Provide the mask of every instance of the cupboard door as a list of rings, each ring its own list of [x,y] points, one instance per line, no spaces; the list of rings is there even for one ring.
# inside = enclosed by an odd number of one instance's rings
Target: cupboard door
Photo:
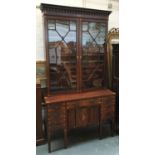
[[[61,92],[75,90],[77,89],[77,39],[77,23],[76,21],[68,20],[48,20],[48,53],[49,61],[48,59],[49,65],[49,92]]]
[[[98,106],[93,106],[89,107],[84,107],[78,108],[76,115],[76,126],[79,127],[83,127],[89,125],[98,124],[99,122],[99,110]]]
[[[105,54],[104,49],[103,43],[104,45],[106,31],[106,27],[104,23],[96,22],[82,22],[82,89],[99,88],[103,87],[104,85],[104,52]]]
[[[99,123],[99,102],[98,104],[96,99],[89,99],[91,100],[86,100],[80,101],[76,111],[76,126],[79,127],[83,127],[88,125],[97,124]]]

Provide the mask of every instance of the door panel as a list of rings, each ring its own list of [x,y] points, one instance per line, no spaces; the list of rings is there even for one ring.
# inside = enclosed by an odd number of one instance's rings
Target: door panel
[[[63,19],[59,20],[48,20],[48,44],[49,64],[49,74],[50,92],[62,92],[66,91],[75,90],[77,89],[77,40],[77,24],[76,20],[66,20]]]
[[[104,45],[103,47],[105,40],[106,28],[105,24],[100,22],[85,21],[83,22],[82,23],[82,89],[83,89],[102,88],[104,85],[104,52]]]

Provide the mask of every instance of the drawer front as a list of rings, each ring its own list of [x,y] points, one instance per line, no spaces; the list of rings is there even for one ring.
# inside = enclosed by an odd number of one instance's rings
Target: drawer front
[[[62,130],[65,126],[65,119],[66,121],[65,116],[65,104],[63,103],[59,104],[57,104],[49,105],[47,108],[47,118],[48,126],[48,130],[52,130],[61,129],[62,127]]]
[[[88,99],[82,100],[78,102],[78,107],[87,107],[99,105],[102,101],[102,98],[94,98],[92,99]]]
[[[72,101],[74,102],[69,102],[65,103],[67,104],[67,109],[75,109],[78,103],[78,101]]]
[[[110,96],[106,97],[103,97],[103,100],[102,105],[105,107],[113,106],[115,103],[115,96]]]
[[[105,121],[110,119],[110,120],[114,118],[115,108],[115,96],[107,96],[109,97],[105,97],[104,96],[103,101],[101,105],[101,117],[102,121]]]

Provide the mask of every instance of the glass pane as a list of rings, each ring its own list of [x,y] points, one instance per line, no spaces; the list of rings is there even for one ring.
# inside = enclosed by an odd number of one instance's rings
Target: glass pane
[[[76,22],[72,22],[71,20],[70,25],[70,30],[76,31],[74,30],[76,30]]]
[[[82,40],[82,44],[85,48],[85,46],[89,46],[93,40],[89,33],[87,32],[83,32]]]
[[[76,51],[77,53],[76,44],[76,31],[71,31],[74,29],[76,29],[76,24],[75,22],[63,21],[56,21],[53,25],[55,24],[56,25],[56,29],[54,30],[49,30],[48,33],[49,43],[50,41],[49,48],[49,58],[50,68],[49,66],[50,72],[50,90],[52,93],[55,92],[60,92],[72,90],[76,90],[77,84],[77,79],[76,81],[77,76],[76,73],[77,75],[76,64],[77,66],[76,57]],[[69,29],[69,23],[72,23],[72,30]]]
[[[55,42],[63,40],[62,39],[55,30],[49,30],[48,32],[48,36],[49,42]]]
[[[96,39],[94,40],[98,43],[96,44],[101,44],[99,45],[104,44],[105,40],[104,41],[105,37],[105,33],[104,32],[100,32]]]
[[[84,31],[88,31],[88,22],[83,22],[82,29]]]
[[[89,23],[89,32],[94,39],[95,39],[97,35],[99,32],[99,28],[97,24],[95,23]]]
[[[69,32],[65,38],[64,40],[68,43],[72,42],[76,42],[76,32]]]
[[[53,20],[49,20],[48,23],[48,29],[50,29],[54,30],[55,28],[55,21]]]
[[[83,22],[83,25],[82,25],[84,32],[82,32],[82,88],[85,89],[100,88],[104,86],[104,47],[103,47],[105,36],[105,28],[103,23],[99,23],[91,22],[87,25],[89,25],[88,29],[84,28],[86,27],[86,22]]]
[[[101,23],[99,25],[100,32],[104,32],[105,34],[105,25]]]
[[[56,29],[59,34],[63,37],[67,34],[68,31],[69,33],[69,22],[63,21],[56,21]]]

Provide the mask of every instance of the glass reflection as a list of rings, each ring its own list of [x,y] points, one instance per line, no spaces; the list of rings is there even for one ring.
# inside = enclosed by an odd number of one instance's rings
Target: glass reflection
[[[100,32],[95,40],[96,40],[97,44],[101,44],[100,45],[104,44],[105,37],[105,33],[104,32]]]
[[[71,30],[75,31],[76,29],[76,22],[74,22],[70,21],[70,30]]]
[[[58,20],[56,21],[49,21],[48,26],[49,29],[50,27],[50,30],[48,30],[49,48],[49,55],[50,71],[51,92],[59,91],[63,91],[72,90],[76,89],[77,82],[76,77],[76,31],[76,22],[72,21],[62,21]],[[54,26],[56,27],[54,30]]]
[[[82,29],[84,31],[88,31],[88,22],[83,22]]]
[[[83,53],[82,62],[82,88],[85,89],[96,88],[100,88],[104,86],[104,47],[103,47],[105,36],[105,28],[103,23],[88,22],[90,23],[83,22],[82,29],[83,30],[82,35],[82,55]]]
[[[63,37],[66,35],[69,30],[69,22],[63,21],[58,21],[57,19],[56,24],[56,29],[59,34]]]
[[[63,40],[62,39],[55,30],[49,30],[48,32],[48,36],[49,42],[55,42]]]
[[[83,46],[87,46],[88,47],[93,40],[89,33],[87,32],[83,32],[82,41]]]
[[[55,21],[53,20],[49,20],[48,23],[48,29],[56,30],[55,29]]]
[[[99,28],[96,23],[89,23],[89,32],[94,39],[95,39],[97,35],[99,32]]]

